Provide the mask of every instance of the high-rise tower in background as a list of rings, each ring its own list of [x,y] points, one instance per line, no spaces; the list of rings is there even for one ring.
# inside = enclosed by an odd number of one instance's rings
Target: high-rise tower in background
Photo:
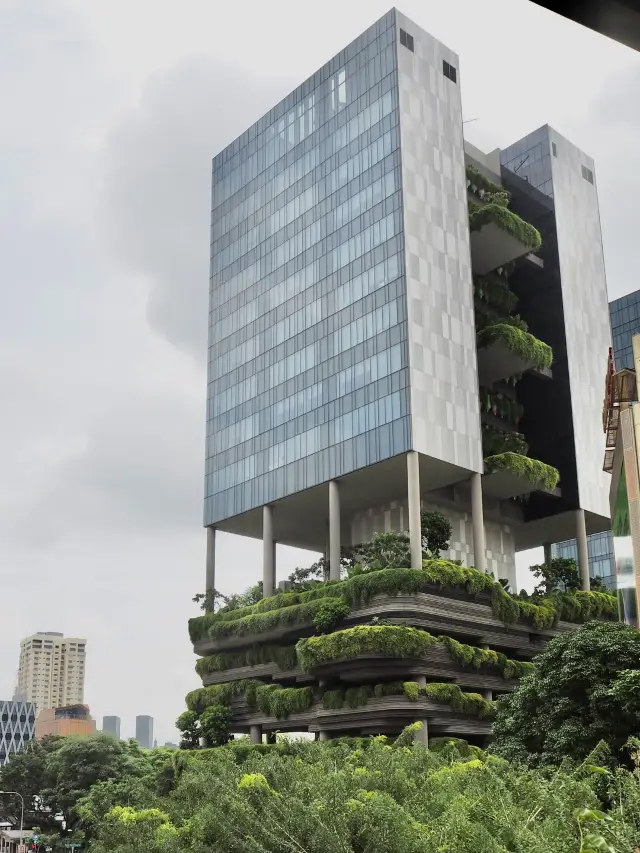
[[[28,701],[35,704],[37,711],[82,703],[84,699],[86,639],[64,637],[62,633],[54,632],[39,632],[25,639],[21,642],[17,693]]]
[[[120,733],[121,721],[118,716],[103,716],[102,731],[111,734],[120,740]]]
[[[448,556],[515,583],[515,551],[577,537],[583,584],[588,584],[587,534],[609,529],[608,476],[602,472],[602,383],[611,336],[594,165],[592,159],[547,125],[505,149],[486,154],[464,141],[458,56],[393,9],[213,159],[205,521],[208,532],[207,589],[215,586],[215,529],[262,538],[264,594],[275,589],[275,542],[326,552],[334,579],[338,576],[340,547],[368,540],[375,531],[409,529],[414,567],[421,565],[420,508],[440,508],[454,528]]]
[[[141,747],[148,749],[153,748],[153,743],[154,739],[153,735],[154,723],[153,717],[146,715],[140,715],[136,717],[136,739]]]

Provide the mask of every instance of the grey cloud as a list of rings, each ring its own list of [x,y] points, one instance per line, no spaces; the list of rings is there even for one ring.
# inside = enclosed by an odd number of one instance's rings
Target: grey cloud
[[[203,365],[206,351],[208,274],[208,243],[210,199],[210,170],[212,157],[287,92],[287,84],[275,80],[255,79],[238,70],[203,58],[187,60],[148,85],[137,108],[111,133],[106,154],[106,188],[103,213],[106,232],[115,256],[129,268],[148,277],[150,283],[149,318],[152,326],[177,346],[187,350]]]
[[[44,546],[68,536],[99,532],[106,537],[113,531],[129,531],[138,535],[154,531],[199,531],[202,512],[202,454],[204,414],[204,402],[186,395],[166,393],[160,396],[139,395],[130,392],[112,400],[108,408],[87,425],[86,447],[59,464],[52,472],[45,490],[14,527],[14,535],[27,539],[30,544]]]

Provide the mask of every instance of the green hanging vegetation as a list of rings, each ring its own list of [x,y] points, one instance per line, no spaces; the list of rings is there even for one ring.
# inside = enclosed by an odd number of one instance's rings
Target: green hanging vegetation
[[[302,669],[308,671],[318,664],[340,659],[350,659],[366,654],[378,654],[396,658],[422,659],[437,642],[436,638],[426,632],[411,627],[399,625],[373,626],[362,625],[325,635],[300,640],[296,646],[297,656]]]
[[[537,460],[533,460],[523,455],[511,452],[506,452],[485,458],[487,469],[491,473],[498,471],[508,471],[523,477],[530,483],[536,487],[551,490],[557,486],[559,479],[559,471],[555,468]]]
[[[549,369],[553,361],[553,352],[550,346],[529,333],[509,323],[499,323],[488,326],[478,333],[478,340],[479,346],[487,346],[493,343],[501,343],[513,353],[539,370]]]
[[[496,194],[501,194],[505,193],[503,187],[490,180],[478,169],[470,164],[466,164],[466,170],[467,186],[472,192],[482,198],[485,193]]]
[[[541,234],[532,224],[526,222],[502,204],[498,203],[477,204],[469,203],[469,222],[471,231],[478,231],[488,224],[494,224],[516,239],[531,251],[537,250],[541,245]]]
[[[192,691],[186,697],[187,709],[201,716],[210,706],[229,706],[234,698],[243,697],[251,710],[259,709],[262,713],[282,719],[293,713],[302,712],[310,708],[314,701],[314,695],[312,687],[294,688],[284,688],[274,684],[265,684],[256,680],[243,680],[220,685],[213,685]]]
[[[363,625],[338,631],[330,635],[303,639],[298,642],[296,649],[301,668],[307,672],[319,664],[346,659],[352,659],[365,654],[377,654],[400,659],[425,659],[436,645],[441,644],[445,646],[453,659],[462,667],[475,669],[488,668],[500,672],[505,679],[518,678],[530,670],[533,664],[512,660],[500,653],[463,644],[447,636],[435,637],[425,631],[403,625],[369,626]]]
[[[474,293],[477,299],[484,302],[492,306],[499,311],[509,315],[516,307],[518,302],[518,298],[509,288],[507,283],[488,276],[474,276]]]
[[[529,449],[529,445],[525,440],[523,434],[513,431],[502,431],[488,424],[481,423],[483,453],[485,457],[504,452],[512,452],[526,455]]]
[[[478,717],[482,719],[491,718],[495,715],[495,703],[485,700],[480,694],[463,692],[458,685],[451,683],[428,683],[424,691],[427,698],[448,704],[456,712]]]
[[[511,326],[524,333],[528,333],[528,324],[518,314],[514,315],[503,315],[484,303],[476,303],[475,308],[475,322],[477,337],[487,329],[496,325],[502,325]]]
[[[481,412],[490,413],[499,418],[507,421],[517,426],[523,415],[523,408],[521,404],[511,397],[501,392],[496,392],[485,387],[480,387],[480,400]]]
[[[189,626],[192,643],[207,636],[213,639],[232,636],[245,637],[283,626],[310,625],[318,612],[328,615],[334,618],[337,612],[345,615],[370,601],[376,595],[414,594],[433,591],[434,587],[441,590],[464,590],[470,595],[475,596],[484,593],[489,597],[494,614],[506,624],[512,624],[521,619],[539,628],[551,627],[560,616],[569,621],[583,621],[587,614],[599,613],[614,618],[617,613],[617,601],[615,597],[599,592],[569,593],[557,598],[523,600],[508,594],[490,575],[443,560],[425,560],[422,569],[387,569],[360,574],[346,580],[296,594],[299,603],[255,613],[255,604],[247,608],[249,615],[232,620],[217,620],[217,614],[207,614],[190,620]],[[543,487],[553,487],[557,481],[557,471],[541,463],[513,453],[508,453],[490,457],[487,461],[489,470],[512,469],[509,459],[524,460],[524,468],[544,473],[549,469],[555,475],[544,480],[535,480]],[[340,608],[321,607],[336,599],[340,599]],[[282,600],[283,596],[273,596],[274,601]]]
[[[195,667],[197,673],[202,676],[208,673],[219,672],[240,667],[274,663],[282,670],[292,670],[298,667],[295,645],[284,646],[270,645],[255,645],[246,649],[216,654],[199,658]]]

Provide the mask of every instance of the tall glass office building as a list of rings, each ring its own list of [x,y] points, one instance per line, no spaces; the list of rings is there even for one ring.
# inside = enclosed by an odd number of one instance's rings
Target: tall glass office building
[[[379,530],[409,530],[414,564],[420,564],[420,509],[437,507],[447,514],[454,528],[448,556],[515,582],[515,550],[608,528],[607,477],[600,472],[602,372],[610,339],[593,161],[547,126],[501,153],[485,154],[464,141],[458,56],[397,11],[392,9],[213,159],[207,425],[204,522],[208,531],[207,588],[214,588],[216,529],[263,539],[264,594],[276,584],[275,541],[324,552],[337,578],[340,546],[359,543]],[[516,163],[537,145],[547,146],[550,164],[538,188]],[[530,295],[543,291],[554,315],[542,312]],[[501,319],[503,308],[520,300],[520,316]],[[518,329],[526,346],[518,349],[506,325]],[[536,358],[553,346],[552,370]],[[501,288],[510,292],[500,308],[495,301]]]

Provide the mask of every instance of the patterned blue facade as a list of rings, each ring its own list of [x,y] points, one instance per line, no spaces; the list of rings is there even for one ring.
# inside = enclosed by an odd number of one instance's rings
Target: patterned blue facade
[[[213,524],[400,453],[410,448],[407,343],[395,18],[391,12],[305,82],[213,160],[208,395],[204,524]]]
[[[0,700],[0,766],[6,764],[10,759],[11,755],[18,752],[34,737],[36,713],[35,705],[29,702],[17,700],[6,701]]]

